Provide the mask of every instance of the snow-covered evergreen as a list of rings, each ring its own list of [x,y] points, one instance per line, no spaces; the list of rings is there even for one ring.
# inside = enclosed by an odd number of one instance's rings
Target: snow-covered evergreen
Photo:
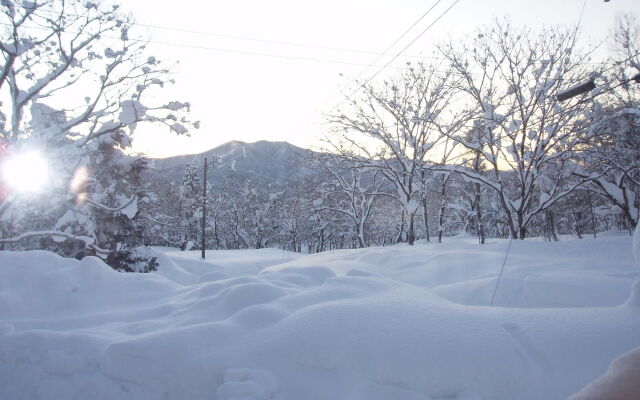
[[[14,155],[30,151],[46,155],[50,179],[43,193],[25,195],[15,190],[9,193],[0,208],[2,242],[13,248],[50,248],[71,256],[95,254],[105,258],[141,244],[136,221],[138,202],[146,196],[139,177],[146,164],[142,158],[124,154],[130,147],[138,124],[147,123],[163,126],[177,134],[184,134],[190,124],[185,116],[190,104],[174,101],[159,104],[155,93],[171,81],[167,67],[147,51],[144,40],[129,37],[135,29],[132,18],[120,10],[119,6],[79,1],[55,1],[42,2],[1,2],[0,11],[3,26],[0,73],[0,137]]]

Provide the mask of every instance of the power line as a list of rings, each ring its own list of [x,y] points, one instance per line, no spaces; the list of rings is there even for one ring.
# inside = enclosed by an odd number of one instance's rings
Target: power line
[[[579,16],[578,23],[577,21],[576,27],[574,31],[574,35],[573,39],[574,45],[576,40],[578,31],[581,24],[582,20],[586,5],[587,0],[584,0],[582,6]]]
[[[396,54],[386,63],[382,66],[370,77],[361,85],[360,85],[340,102],[335,108],[339,107],[347,101],[380,73],[385,69],[389,67],[391,63],[397,59],[400,55],[412,45],[430,29],[461,0],[455,0],[449,7],[411,41]],[[397,39],[383,53],[387,52],[396,44],[437,6],[442,0],[438,0],[415,22]],[[355,78],[348,84],[330,98],[330,101],[359,78],[371,65],[366,68]],[[377,62],[382,57],[378,57],[373,63]],[[308,117],[302,120],[304,122],[310,118]]]
[[[336,47],[296,42],[283,41],[268,39],[263,39],[251,37],[207,32],[152,24],[146,24],[134,22],[131,24],[149,28],[201,35],[235,40],[248,41],[286,46],[290,46],[308,48],[323,50],[367,54],[373,54],[381,56],[389,55],[391,53],[370,51],[357,49]],[[426,56],[410,55],[406,55],[403,57],[420,58],[431,58]]]
[[[417,41],[421,37],[432,27],[445,15],[461,0],[455,0],[449,7],[408,44],[393,57],[385,64],[381,67],[370,77],[362,84],[360,85],[354,90],[344,99],[335,107],[339,107],[347,101],[354,95],[358,92],[367,84],[372,80],[381,72],[385,69],[403,53],[407,49]],[[437,5],[440,1],[435,4]],[[433,9],[434,6],[429,10]]]
[[[363,85],[365,85],[377,76],[381,72],[386,68],[406,50],[412,45],[421,37],[432,27],[445,15],[461,0],[455,0],[448,8],[429,25],[416,37],[399,52],[382,67],[367,80]]]
[[[346,89],[359,79],[369,68],[374,67],[376,63],[394,47],[398,43],[435,8],[442,0],[436,0],[434,4],[429,8],[415,21],[381,53],[369,64],[352,79],[324,102],[324,104],[332,102],[334,98],[341,94]],[[315,112],[310,112],[305,118],[301,119],[300,125],[302,125],[310,119]],[[338,104],[337,108],[346,101],[346,99]],[[347,98],[351,97],[356,92],[352,92]],[[397,54],[396,56],[393,58],[397,58]],[[400,69],[406,69],[405,67]]]
[[[390,59],[387,63],[382,66],[369,78],[361,85],[359,85],[335,107],[339,107],[347,101],[373,79],[383,70],[387,68],[394,61],[407,49],[412,45],[445,15],[456,4],[461,0],[457,0],[450,5],[450,6],[407,45]],[[387,52],[393,47],[403,38],[442,1],[438,0],[396,40],[383,52]],[[331,97],[329,101],[330,101],[352,84],[358,80],[371,65],[362,71],[338,92]],[[382,57],[377,57],[372,63],[372,64],[378,61]]]
[[[273,53],[257,52],[233,49],[228,49],[205,46],[192,45],[150,40],[143,40],[129,39],[131,40],[155,44],[185,48],[212,51],[233,54],[248,55],[252,56],[276,58],[301,61],[305,61],[344,65],[363,66],[368,64],[339,60],[318,58],[287,55]],[[407,69],[402,67],[394,67],[397,69]]]
[[[578,23],[577,25],[578,29],[581,24],[583,16],[586,6],[587,0],[584,0],[583,3],[579,17]]]
[[[613,61],[611,66],[607,68],[600,72],[600,74],[602,74],[629,61],[638,56],[640,56],[640,52],[638,52],[634,54],[621,61]]]
[[[503,261],[501,269],[499,273],[498,277],[493,293],[490,304],[490,306],[493,306],[494,300],[503,274],[504,268],[506,264],[507,258],[509,254],[512,242],[513,242],[513,237],[511,237],[509,241],[508,247]]]
[[[195,45],[180,43],[176,43],[153,40],[128,38],[129,41],[139,43],[147,43],[184,48],[219,52],[232,54],[247,55],[261,57],[266,57],[293,60],[344,65],[361,66],[366,66],[370,68],[371,64],[367,64],[354,62],[331,59],[317,58],[272,53],[248,51],[242,50],[221,48]],[[40,30],[49,30],[49,28],[23,25],[22,28]],[[119,37],[108,35],[102,35],[102,37],[113,39],[120,39]],[[0,23],[0,25],[11,26],[11,24],[5,23]],[[399,67],[395,67],[395,69],[403,70],[407,68]],[[84,33],[82,32],[72,32],[75,33]],[[90,35],[88,32],[86,35]]]
[[[365,54],[375,54],[381,56],[390,55],[389,51],[391,47],[383,52],[379,52],[357,49],[336,47],[297,42],[283,41],[279,40],[255,38],[256,37],[234,35],[173,27],[169,26],[154,24],[146,24],[133,21],[129,21],[127,24],[154,29],[185,33],[236,40],[272,44],[284,46],[290,46],[317,49],[321,50],[345,52]],[[392,46],[394,45],[426,15],[426,13],[422,17],[415,22]],[[406,55],[403,57],[414,58],[436,58],[432,57],[419,55]],[[58,14],[50,10],[38,10],[41,12],[52,14]],[[83,16],[73,13],[64,13],[78,18]]]
[[[378,61],[385,55],[401,40],[420,22],[443,0],[438,0],[424,13],[408,28],[390,45],[381,53],[379,57],[374,60],[371,64],[375,64]]]
[[[401,40],[420,22],[442,1],[438,0],[424,13],[407,29],[390,45],[384,50],[382,54],[387,53]],[[354,78],[337,93],[331,97],[330,101],[343,91],[354,83],[365,73],[367,69],[371,67],[383,57],[381,55],[374,60],[368,67],[364,69]],[[347,96],[347,99],[354,95],[360,88],[359,86],[356,91]],[[336,106],[338,107],[347,100],[345,99]],[[373,75],[376,75],[380,72],[375,72],[377,73]],[[383,65],[382,69],[386,68]],[[398,57],[396,56],[392,60]]]

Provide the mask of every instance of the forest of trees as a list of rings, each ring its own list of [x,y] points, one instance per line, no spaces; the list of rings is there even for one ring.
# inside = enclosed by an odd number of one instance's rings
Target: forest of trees
[[[592,61],[597,48],[578,48],[576,29],[558,27],[535,31],[500,20],[464,40],[457,38],[440,43],[432,62],[408,63],[402,72],[362,84],[359,91],[326,117],[331,128],[324,151],[311,153],[304,165],[318,173],[283,187],[229,177],[218,189],[203,190],[197,165],[187,167],[182,182],[173,185],[142,181],[140,173],[148,166],[145,158],[126,155],[137,125],[150,122],[182,135],[199,124],[188,121],[189,103],[175,101],[153,105],[157,92],[170,82],[169,69],[147,52],[143,41],[128,39],[133,23],[114,6],[107,9],[90,2],[71,1],[62,9],[58,1],[15,4],[10,1],[1,3],[3,23],[0,74],[0,140],[16,149],[36,143],[53,156],[56,179],[47,198],[25,198],[10,193],[0,206],[0,245],[7,249],[46,248],[67,256],[99,255],[121,270],[150,270],[155,266],[142,247],[156,245],[193,249],[201,245],[202,195],[206,192],[205,248],[214,249],[278,247],[302,253],[426,240],[440,242],[443,237],[464,233],[477,236],[480,243],[491,237],[522,239],[538,235],[557,241],[559,234],[586,235],[614,229],[633,229],[640,218],[640,28],[634,16],[621,16],[611,36],[609,57],[603,62]],[[561,102],[557,95],[585,82],[593,82],[597,88]],[[36,21],[45,28],[38,30],[25,29],[26,23]]]
[[[488,237],[523,239],[538,236],[557,241],[560,234],[581,236],[611,230],[631,230],[638,224],[640,184],[639,34],[637,22],[631,17],[621,17],[614,33],[611,58],[605,63],[590,62],[593,49],[577,50],[575,30],[555,28],[539,32],[515,28],[502,21],[483,29],[469,43],[442,43],[440,49],[441,61],[436,65],[411,64],[404,73],[380,82],[363,85],[359,96],[329,117],[333,129],[324,152],[311,152],[304,165],[317,171],[317,175],[276,190],[249,181],[229,180],[221,190],[209,192],[208,224],[205,247],[227,249],[275,246],[290,250],[310,252],[406,242],[412,244],[418,239],[441,242],[442,237],[464,233],[476,236],[481,244]],[[180,204],[188,202],[190,182],[163,194],[163,208],[152,213],[165,215],[167,226],[178,226]],[[598,81],[599,88],[560,103],[556,96],[586,80]],[[150,235],[153,244],[186,247],[180,232],[162,229],[163,236]]]

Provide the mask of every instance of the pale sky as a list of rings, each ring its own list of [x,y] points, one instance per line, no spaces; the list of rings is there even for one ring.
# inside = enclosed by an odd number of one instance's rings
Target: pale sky
[[[192,102],[192,119],[201,121],[201,129],[193,132],[191,137],[177,137],[161,128],[139,130],[134,141],[135,150],[154,156],[166,156],[201,152],[232,140],[251,142],[260,140],[285,141],[304,147],[315,147],[327,128],[323,126],[323,115],[345,98],[339,91],[359,74],[362,80],[369,77],[423,31],[457,0],[443,0],[395,46],[381,59],[378,54],[386,49],[438,0],[327,0],[314,2],[295,0],[257,0],[211,1],[183,0],[176,2],[149,0],[128,0],[122,4],[155,42],[149,46],[159,58],[178,63],[174,76],[177,84],[168,91],[171,98]],[[536,26],[562,24],[576,26],[584,0],[458,0],[460,1],[380,75],[392,73],[418,56],[431,56],[435,42],[449,35],[460,36],[472,32],[476,27],[490,23],[496,17],[510,17],[514,24]],[[618,13],[638,13],[638,0],[587,0],[581,25],[583,43],[604,41]],[[378,58],[373,67],[367,67]]]

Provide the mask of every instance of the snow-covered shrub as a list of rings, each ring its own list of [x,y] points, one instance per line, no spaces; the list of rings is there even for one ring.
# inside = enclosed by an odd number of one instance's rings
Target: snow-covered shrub
[[[123,272],[137,272],[146,273],[158,270],[159,264],[157,261],[157,257],[150,255],[149,248],[137,247],[139,248],[126,248],[110,252],[106,259],[106,263],[114,269]]]

